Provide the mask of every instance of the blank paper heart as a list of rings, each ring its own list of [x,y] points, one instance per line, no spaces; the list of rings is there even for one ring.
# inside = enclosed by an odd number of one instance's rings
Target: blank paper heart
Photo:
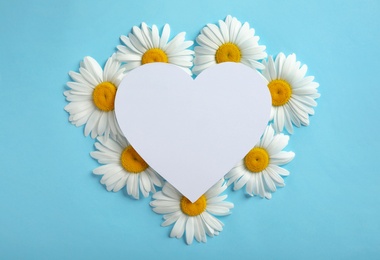
[[[238,161],[242,159],[257,142],[265,129],[269,118],[271,106],[271,97],[265,82],[261,75],[256,71],[244,65],[237,63],[224,63],[216,65],[204,71],[194,80],[180,68],[173,65],[161,63],[151,63],[137,68],[127,74],[119,86],[115,102],[115,113],[121,129],[130,143],[149,165],[193,203],[214,184],[226,174]]]

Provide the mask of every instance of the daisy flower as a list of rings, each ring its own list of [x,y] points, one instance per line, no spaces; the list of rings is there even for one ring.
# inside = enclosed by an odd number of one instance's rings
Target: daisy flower
[[[195,53],[194,66],[193,70],[194,74],[198,74],[205,69],[216,64],[224,62],[240,62],[255,69],[264,69],[263,65],[258,61],[267,57],[265,50],[266,46],[258,45],[259,37],[254,35],[256,31],[252,28],[250,28],[247,22],[243,24],[234,17],[227,16],[225,21],[219,21],[219,27],[214,24],[209,24],[203,28],[200,34],[196,39],[196,41],[200,46],[195,47]]]
[[[124,75],[124,69],[120,68],[121,64],[115,58],[113,54],[107,61],[103,71],[99,64],[92,57],[86,56],[80,66],[79,73],[70,71],[69,74],[73,81],[67,83],[70,90],[64,92],[65,97],[70,103],[65,106],[65,110],[70,114],[69,121],[78,127],[85,124],[84,133],[86,137],[91,133],[92,138],[103,134],[107,137],[110,135],[114,137],[120,133],[120,129],[117,123],[114,111],[114,100],[118,86]]]
[[[267,61],[262,61],[265,68],[262,72],[263,76],[268,80],[268,86],[272,99],[272,106],[270,120],[273,120],[273,124],[276,132],[281,132],[285,127],[289,134],[293,134],[293,124],[298,127],[302,125],[306,126],[309,125],[309,115],[314,115],[314,108],[317,104],[315,99],[321,96],[317,91],[319,84],[313,81],[315,77],[309,76],[305,77],[307,70],[307,65],[301,65],[300,62],[296,61],[296,55],[292,54],[286,57],[283,53],[277,55],[275,60],[270,56]]]
[[[187,244],[192,244],[194,237],[199,242],[207,242],[206,234],[211,237],[220,233],[223,228],[223,223],[212,215],[223,216],[230,214],[230,209],[233,208],[233,204],[229,202],[224,201],[227,197],[227,195],[219,196],[227,187],[223,178],[211,188],[195,202],[193,203],[176,190],[173,186],[166,182],[162,190],[153,195],[153,201],[149,204],[153,207],[153,211],[159,214],[164,214],[162,226],[168,226],[175,223],[170,233],[170,237],[181,238],[185,232]]]
[[[95,146],[98,151],[91,152],[91,156],[103,165],[93,170],[93,173],[97,175],[103,175],[100,182],[106,185],[107,190],[117,192],[125,186],[128,194],[137,199],[139,199],[140,190],[144,197],[148,196],[150,192],[156,193],[155,186],[160,187],[162,186],[162,182],[161,178],[141,157],[128,142],[124,137],[120,137],[115,140],[101,136],[98,136]]]
[[[189,74],[191,75],[190,67],[192,67],[193,51],[186,49],[193,45],[193,41],[185,41],[185,32],[181,32],[169,41],[170,33],[170,27],[167,23],[163,28],[161,36],[160,36],[159,31],[156,25],[153,25],[151,29],[144,23],[141,24],[141,29],[136,26],[133,27],[132,32],[128,34],[128,37],[123,35],[120,38],[124,45],[117,46],[118,51],[117,56],[118,60],[126,63],[124,66],[127,71],[129,71],[137,67],[148,63],[157,62],[170,63],[178,66],[185,70]]]
[[[255,146],[225,177],[228,181],[227,186],[234,182],[234,190],[240,189],[246,184],[246,191],[250,196],[257,195],[270,199],[272,195],[270,194],[276,191],[276,186],[283,187],[285,182],[281,176],[286,176],[290,173],[285,169],[279,166],[290,162],[294,158],[295,154],[292,152],[286,152],[281,150],[288,144],[289,137],[281,133],[276,135],[271,125],[268,125],[261,139]]]

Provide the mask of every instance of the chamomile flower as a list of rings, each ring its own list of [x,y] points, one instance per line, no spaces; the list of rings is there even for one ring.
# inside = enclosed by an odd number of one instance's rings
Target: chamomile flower
[[[161,36],[160,36],[159,31],[156,25],[153,25],[151,29],[144,23],[142,23],[141,28],[134,26],[131,33],[128,34],[128,37],[123,35],[120,38],[124,45],[117,46],[118,51],[117,54],[119,61],[127,63],[124,66],[127,71],[129,71],[141,65],[154,62],[170,63],[178,66],[185,70],[188,74],[192,75],[189,68],[193,66],[192,61],[194,51],[186,49],[193,45],[193,41],[185,41],[185,32],[182,32],[176,35],[173,39],[169,41],[170,33],[170,27],[167,23],[163,28]]]
[[[91,133],[92,138],[103,134],[107,137],[110,135],[114,137],[120,134],[120,129],[117,123],[114,110],[114,101],[117,89],[124,75],[124,69],[119,67],[122,65],[116,60],[114,54],[107,61],[103,71],[99,64],[92,57],[86,56],[80,66],[79,73],[70,71],[69,74],[73,81],[67,83],[70,90],[64,92],[65,97],[70,103],[65,106],[65,110],[70,113],[69,121],[78,127],[85,124],[84,133],[86,137]]]
[[[316,98],[321,97],[317,90],[319,84],[315,82],[313,76],[305,76],[307,69],[306,65],[301,65],[299,61],[296,61],[296,55],[292,54],[286,57],[283,53],[279,53],[274,61],[271,55],[267,61],[262,61],[265,68],[262,72],[263,76],[268,80],[268,86],[272,99],[272,106],[270,120],[273,120],[273,124],[276,132],[281,132],[285,127],[289,134],[293,134],[293,124],[298,127],[302,125],[306,126],[309,125],[309,115],[313,115],[314,111],[313,107],[317,106]]]
[[[162,186],[162,179],[141,157],[128,142],[124,137],[120,137],[115,140],[101,136],[97,138],[98,142],[94,144],[98,151],[91,152],[91,156],[103,165],[93,170],[93,173],[97,175],[103,175],[100,182],[106,185],[107,190],[117,192],[125,186],[128,194],[137,199],[139,199],[140,190],[144,197],[148,196],[150,192],[156,193],[155,186],[160,187]]]
[[[270,194],[276,191],[276,186],[280,187],[284,187],[284,179],[280,176],[285,176],[289,175],[289,171],[279,166],[289,163],[294,158],[295,154],[292,152],[286,152],[281,150],[288,144],[289,136],[282,134],[275,134],[271,124],[266,129],[260,141],[250,151],[225,177],[228,181],[228,185],[234,183],[234,190],[240,189],[246,184],[246,191],[250,196],[257,195],[269,199],[273,196]]]
[[[171,231],[170,236],[171,237],[181,238],[185,232],[187,244],[192,244],[194,237],[199,242],[207,242],[206,234],[211,237],[219,234],[223,228],[223,223],[214,216],[224,216],[230,214],[230,209],[233,208],[233,204],[229,202],[224,201],[227,197],[227,195],[219,196],[227,187],[223,179],[218,182],[196,201],[193,203],[176,190],[173,186],[166,182],[162,190],[153,195],[153,200],[150,204],[155,212],[159,214],[164,214],[162,226],[168,226],[175,223]]]
[[[209,24],[203,28],[200,34],[196,39],[196,41],[200,46],[195,46],[195,55],[193,73],[198,74],[205,69],[216,64],[224,62],[240,62],[255,69],[262,69],[265,67],[258,61],[267,57],[267,55],[265,51],[266,47],[258,44],[259,37],[254,35],[256,31],[252,28],[250,28],[247,22],[243,24],[234,17],[227,16],[225,21],[219,21],[219,26],[213,24]]]

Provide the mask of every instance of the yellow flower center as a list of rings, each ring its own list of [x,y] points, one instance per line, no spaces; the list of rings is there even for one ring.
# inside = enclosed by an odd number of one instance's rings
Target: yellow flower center
[[[114,102],[116,94],[117,89],[113,83],[109,82],[102,82],[96,86],[92,94],[94,105],[99,109],[106,112],[114,110]]]
[[[143,54],[142,59],[141,61],[142,65],[149,63],[158,62],[168,63],[168,57],[167,55],[164,51],[159,48],[153,48],[151,49],[150,49]]]
[[[228,42],[230,43],[225,43],[220,46],[216,52],[215,57],[216,63],[229,62],[240,62],[241,58],[241,52],[239,48],[236,44],[232,43]]]
[[[137,174],[143,171],[148,168],[148,165],[142,158],[135,150],[133,147],[129,145],[123,151],[121,155],[120,160],[122,165],[125,170],[131,173]]]
[[[280,79],[276,79],[269,82],[268,87],[271,94],[272,100],[272,105],[275,106],[281,106],[287,103],[291,97],[292,91],[292,89],[290,85],[287,81]]]
[[[269,156],[268,152],[264,149],[260,147],[255,147],[246,155],[244,159],[245,167],[250,171],[254,173],[257,173],[263,171],[268,166],[269,162]]]
[[[182,212],[190,216],[195,216],[199,215],[206,210],[207,202],[205,195],[202,195],[197,201],[193,203],[184,196],[183,195],[180,201],[180,205]]]

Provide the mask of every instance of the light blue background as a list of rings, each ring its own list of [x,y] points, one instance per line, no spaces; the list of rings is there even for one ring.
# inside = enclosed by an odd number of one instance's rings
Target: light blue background
[[[380,231],[379,112],[380,1],[376,0],[286,0],[260,0],[126,1],[2,1],[0,5],[0,99],[1,122],[0,137],[0,259],[93,259],[108,258],[133,259],[163,258],[170,259],[279,259],[380,259]],[[224,19],[227,14],[232,14],[242,21],[248,21],[256,30],[269,54],[274,55],[281,51],[287,54],[296,53],[299,60],[309,66],[309,75],[314,75],[320,84],[321,97],[309,127],[297,129],[291,138],[288,148],[296,153],[296,159],[286,167],[292,172],[286,180],[286,187],[278,190],[270,201],[257,198],[247,199],[242,192],[228,190],[229,200],[235,203],[232,216],[221,218],[226,227],[220,236],[208,240],[207,244],[196,243],[187,247],[183,240],[169,239],[170,228],[161,228],[162,217],[152,212],[148,204],[150,198],[136,201],[121,193],[108,193],[91,171],[99,165],[88,155],[93,149],[94,139],[83,137],[83,129],[72,126],[63,107],[67,104],[62,93],[69,78],[68,71],[77,70],[81,59],[88,54],[103,63],[111,55],[119,41],[119,36],[128,33],[132,26],[145,22],[162,26],[167,22],[171,25],[172,33],[187,32],[187,39],[194,39],[204,25]]]

